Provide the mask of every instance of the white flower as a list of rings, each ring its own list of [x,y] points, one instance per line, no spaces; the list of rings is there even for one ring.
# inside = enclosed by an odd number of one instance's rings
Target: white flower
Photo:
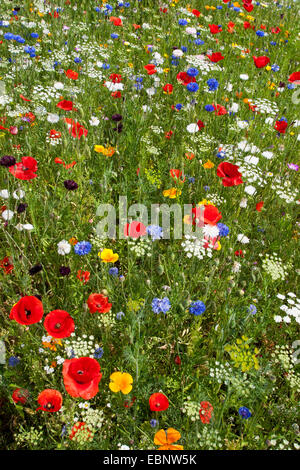
[[[64,84],[60,82],[55,82],[54,84],[54,88],[58,90],[62,90],[64,88]]]
[[[187,128],[186,128],[189,133],[195,133],[199,131],[199,127],[197,123],[192,123],[188,125]]]
[[[10,194],[8,190],[4,189],[5,190],[0,190],[0,197],[5,198],[3,199],[8,199]]]
[[[248,80],[249,76],[246,74],[241,74],[240,77],[240,79],[245,80],[245,81]]]
[[[230,106],[229,111],[231,111],[235,113],[237,112],[239,108],[239,104],[238,103],[234,103]],[[248,125],[247,122],[246,124]],[[240,120],[239,122],[241,122]],[[242,122],[244,122],[243,120]]]
[[[100,122],[98,118],[96,116],[92,116],[90,120],[89,119],[89,124],[92,126],[98,126]]]
[[[153,87],[146,89],[146,94],[147,92],[148,96],[153,96],[156,92],[155,88]]]
[[[245,187],[245,192],[250,195],[254,195],[256,191],[256,188],[254,186],[250,185],[249,185]]]
[[[276,315],[274,316],[274,320],[277,324],[278,323],[282,322],[282,317],[280,315]]]
[[[242,198],[242,200],[240,202],[240,207],[242,208],[246,208],[247,206],[247,198]]]
[[[178,58],[182,57],[184,53],[183,52],[181,49],[175,49],[172,53],[173,56],[177,58]]]
[[[25,192],[23,190],[19,189],[20,190],[15,190],[13,193],[13,198],[19,200],[17,199],[21,199],[25,197]]]
[[[257,165],[257,164],[259,161],[258,157],[252,156],[254,155],[248,155],[250,156],[246,156],[244,160],[245,160],[245,162],[253,165]]]
[[[3,219],[7,221],[12,219],[13,215],[14,217],[14,212],[10,210],[4,210],[2,213],[2,215]]]
[[[266,151],[262,153],[262,156],[267,159],[272,159],[273,157],[273,153],[269,151]]]
[[[187,27],[185,30],[187,34],[193,35],[195,38],[197,35],[197,29],[193,27]]]
[[[219,234],[219,230],[217,226],[214,226],[209,224],[205,224],[203,228],[203,232],[205,236],[212,238],[216,238]]]
[[[283,321],[287,323],[290,323],[291,322],[291,318],[287,315],[288,316],[283,317]]]
[[[65,240],[61,240],[57,245],[58,249],[58,254],[62,255],[66,255],[66,254],[70,253],[71,249],[71,245]]]
[[[277,294],[277,296],[276,297],[282,300],[286,299],[285,298],[285,296],[281,294]]]
[[[59,115],[51,113],[49,113],[47,117],[47,121],[50,123],[54,124],[58,122],[60,118]]]
[[[241,242],[243,244],[248,244],[250,240],[249,239],[248,237],[242,234],[239,234],[237,237],[237,241]]]
[[[237,121],[237,126],[241,129],[246,129],[244,128],[248,127],[248,123],[245,121]]]
[[[265,119],[265,123],[271,125],[274,123],[274,119],[270,117],[269,117]]]

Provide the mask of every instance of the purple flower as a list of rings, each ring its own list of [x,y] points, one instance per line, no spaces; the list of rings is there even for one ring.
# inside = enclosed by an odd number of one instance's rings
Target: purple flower
[[[289,163],[287,164],[288,168],[289,168],[295,171],[298,171],[299,169],[299,165],[293,163]]]

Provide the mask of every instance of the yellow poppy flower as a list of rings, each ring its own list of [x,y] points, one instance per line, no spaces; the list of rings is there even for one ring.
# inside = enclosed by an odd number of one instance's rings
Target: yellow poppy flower
[[[112,392],[117,393],[120,391],[124,394],[129,394],[132,389],[133,378],[132,377],[129,373],[115,372],[110,376],[110,381],[109,387]]]
[[[100,253],[98,253],[98,256],[100,256],[101,260],[106,263],[114,263],[119,259],[119,255],[117,253],[113,253],[113,250],[109,249],[105,249]]]
[[[166,197],[170,197],[168,198],[173,199],[180,195],[182,192],[182,191],[176,188],[171,188],[167,190],[165,190],[163,191],[163,195]]]
[[[154,444],[161,446],[157,449],[159,450],[183,450],[183,446],[179,445],[173,445],[173,443],[178,441],[181,437],[181,435],[178,431],[173,428],[168,428],[167,431],[166,431],[162,429],[158,431],[155,435],[154,440]]]
[[[215,166],[213,162],[209,160],[204,164],[203,163],[203,167],[206,169],[210,169],[214,167]]]

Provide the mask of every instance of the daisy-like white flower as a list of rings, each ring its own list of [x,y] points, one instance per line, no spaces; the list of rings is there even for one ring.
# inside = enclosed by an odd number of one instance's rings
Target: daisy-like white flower
[[[90,120],[89,119],[89,124],[92,126],[98,126],[100,122],[100,121],[96,116],[92,116]]]
[[[248,237],[242,234],[238,234],[237,238],[237,242],[238,241],[243,244],[248,244],[250,241]]]
[[[47,121],[50,123],[54,124],[58,122],[60,118],[58,114],[50,113],[49,113],[47,117]]]
[[[66,254],[70,253],[71,249],[71,244],[67,242],[69,241],[63,240],[57,244],[58,250],[58,254],[62,255],[66,255]]]

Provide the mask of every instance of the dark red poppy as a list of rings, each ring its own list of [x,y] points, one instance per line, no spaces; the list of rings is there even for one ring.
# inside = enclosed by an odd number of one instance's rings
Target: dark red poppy
[[[65,111],[69,111],[74,110],[74,111],[77,109],[73,108],[73,102],[71,101],[66,100],[62,100],[55,106]]]
[[[262,68],[266,66],[270,61],[270,59],[266,56],[259,56],[261,57],[252,56],[254,61],[255,66],[258,68]]]
[[[292,83],[296,82],[300,82],[300,72],[293,72],[289,77],[288,81]]]
[[[99,312],[100,313],[105,313],[109,312],[112,306],[112,304],[108,302],[108,297],[106,297],[102,294],[99,294],[95,293],[90,295],[87,302],[90,312],[91,313]]]
[[[222,27],[218,26],[220,25],[213,24],[209,24],[210,31],[212,34],[216,34],[222,31]]]
[[[162,411],[166,410],[169,406],[169,402],[167,398],[164,394],[160,393],[155,393],[151,395],[149,399],[150,410],[153,411]]]
[[[280,133],[285,134],[286,130],[288,126],[288,123],[286,121],[282,120],[280,121],[276,121],[274,128],[276,130]]]
[[[135,239],[145,235],[146,233],[146,228],[144,224],[138,221],[134,221],[129,224],[129,223],[126,224],[124,228],[124,234],[127,238],[128,236]]]
[[[24,325],[28,325],[33,324],[38,322],[42,319],[43,315],[43,306],[41,301],[37,297],[33,296],[24,296],[12,307],[9,318],[14,320],[20,324]]]
[[[13,166],[9,166],[9,172],[14,175],[17,179],[24,180],[30,180],[35,178],[39,175],[36,174],[37,168],[37,162],[33,157],[27,156],[26,157],[22,157],[21,162],[17,163]]]
[[[222,215],[216,207],[212,205],[202,205],[196,207],[192,209],[192,223],[193,225],[202,226],[205,224],[214,225],[216,225],[218,221],[222,218]]]
[[[66,391],[73,397],[80,397],[86,399],[91,399],[98,393],[99,389],[98,385],[102,377],[102,373],[100,371],[100,366],[96,359],[88,357],[81,357],[68,360],[65,360],[63,364],[63,378]]]
[[[44,322],[44,326],[48,334],[54,338],[64,338],[69,337],[73,333],[75,328],[75,324],[73,318],[69,314],[69,313],[63,310],[53,310],[46,316]]]
[[[77,72],[70,69],[68,69],[65,73],[67,77],[73,80],[77,80],[79,75]]]
[[[221,162],[217,169],[217,174],[221,179],[222,177],[222,184],[227,187],[241,184],[243,183],[242,179],[242,175],[238,170],[239,166],[232,164],[228,162]]]
[[[181,365],[181,360],[179,356],[177,355],[174,360],[175,364],[177,365]]]
[[[197,123],[199,130],[200,130],[205,127],[205,123],[204,125],[203,121],[199,120],[198,119]]]
[[[29,391],[26,389],[20,388],[18,388],[14,390],[12,394],[12,398],[15,403],[19,403],[24,404],[27,402],[29,395]]]
[[[62,405],[62,396],[60,392],[54,389],[44,389],[39,395],[37,400],[40,406],[36,409],[38,410],[42,410],[48,412],[55,412],[59,411]]]
[[[254,8],[253,5],[248,3],[249,4],[244,3],[243,5],[244,9],[248,12],[251,12],[253,9]]]
[[[10,262],[10,258],[7,256],[0,260],[0,268],[2,268],[3,269],[5,274],[7,274],[11,273],[14,267],[14,265]]]
[[[207,54],[207,56],[210,60],[212,62],[216,63],[224,59],[224,56],[219,52],[215,52],[217,53],[213,53],[210,55]]]

